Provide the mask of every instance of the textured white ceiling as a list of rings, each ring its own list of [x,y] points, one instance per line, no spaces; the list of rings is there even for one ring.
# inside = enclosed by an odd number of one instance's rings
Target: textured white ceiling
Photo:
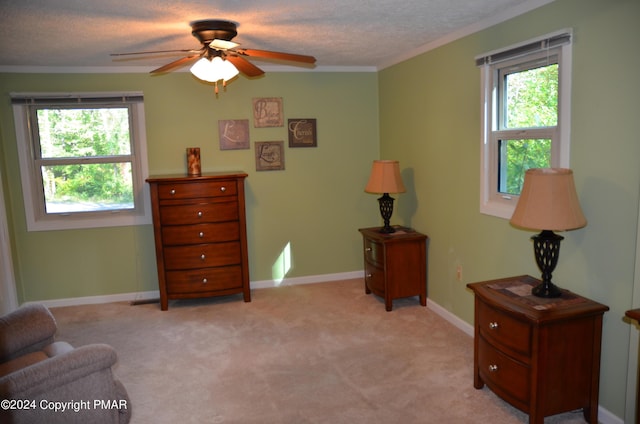
[[[191,34],[190,21],[204,19],[228,19],[238,23],[238,35],[234,40],[244,47],[313,55],[317,58],[317,67],[369,67],[379,69],[412,56],[443,40],[466,34],[548,3],[553,0],[226,0],[0,0],[0,70],[27,69],[31,67],[89,68],[120,67],[153,68],[174,60],[180,56],[155,55],[125,60],[112,58],[109,53],[155,50],[200,48],[200,44]]]

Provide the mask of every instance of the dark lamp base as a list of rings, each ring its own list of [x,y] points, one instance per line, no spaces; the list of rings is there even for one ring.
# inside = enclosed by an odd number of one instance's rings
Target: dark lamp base
[[[380,234],[381,233],[386,234],[390,234],[395,232],[397,230],[391,226],[384,226],[379,229]]]
[[[538,285],[532,289],[532,295],[543,298],[556,298],[561,296],[561,290],[551,282],[543,282]]]
[[[395,232],[395,230],[390,224],[390,219],[392,215],[394,198],[390,197],[388,193],[384,193],[382,197],[378,198],[380,212],[384,222],[384,226],[380,229],[380,233],[390,234]]]
[[[549,230],[544,230],[530,238],[534,241],[534,255],[538,266],[542,273],[542,282],[531,291],[534,296],[545,298],[555,298],[561,295],[560,289],[551,282],[553,272],[557,263],[559,255],[560,243],[563,237]]]

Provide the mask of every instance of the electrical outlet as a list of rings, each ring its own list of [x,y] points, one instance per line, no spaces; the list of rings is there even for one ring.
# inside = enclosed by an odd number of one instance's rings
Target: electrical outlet
[[[462,267],[461,265],[457,265],[456,270],[456,278],[458,282],[461,282],[462,280]]]

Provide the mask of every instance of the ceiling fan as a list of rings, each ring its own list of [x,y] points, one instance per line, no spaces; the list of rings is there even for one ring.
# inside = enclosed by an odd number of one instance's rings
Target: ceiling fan
[[[271,59],[309,64],[315,63],[316,59],[312,56],[264,50],[240,48],[238,43],[231,41],[237,34],[237,24],[231,21],[223,20],[198,20],[190,23],[192,30],[192,35],[198,39],[203,46],[198,49],[167,50],[157,51],[150,51],[127,53],[114,53],[110,56],[119,56],[161,53],[180,53],[186,55],[151,71],[151,74],[165,73],[200,59],[190,70],[199,78],[215,83],[217,93],[217,81],[222,79],[224,83],[237,75],[238,71],[249,77],[255,77],[263,75],[264,71],[246,59],[247,57]],[[207,74],[213,71],[213,66],[221,66],[228,61],[233,65],[230,71],[226,63],[227,70],[221,73]],[[206,71],[198,71],[197,66],[199,62]],[[216,61],[216,65],[210,65]]]

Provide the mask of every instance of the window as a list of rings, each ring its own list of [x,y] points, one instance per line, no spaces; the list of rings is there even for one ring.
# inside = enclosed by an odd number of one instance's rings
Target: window
[[[147,175],[143,98],[141,93],[88,93],[59,95],[51,94],[13,94],[12,97],[28,231],[132,225],[150,223],[148,191],[144,181]]]
[[[476,63],[481,67],[482,89],[482,128],[480,212],[509,219],[515,208],[523,183],[525,171],[530,168],[559,167],[569,167],[571,40],[571,32],[563,31],[505,49],[476,57]]]

